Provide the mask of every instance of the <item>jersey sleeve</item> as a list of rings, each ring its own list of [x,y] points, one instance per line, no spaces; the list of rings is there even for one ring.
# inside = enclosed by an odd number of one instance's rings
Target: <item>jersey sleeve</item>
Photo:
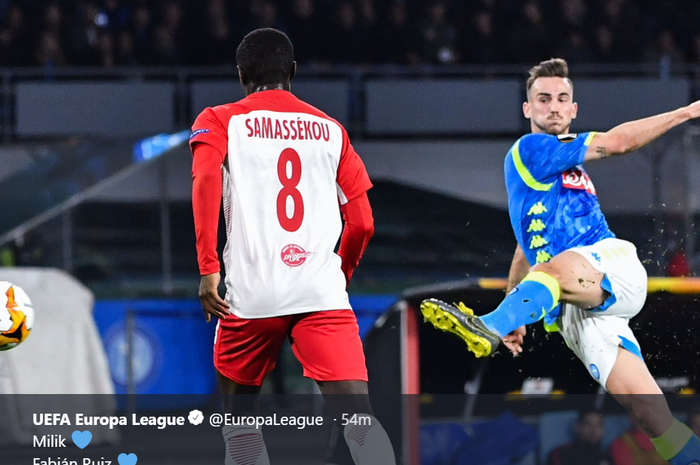
[[[522,169],[538,182],[547,181],[559,175],[567,170],[583,163],[587,149],[595,135],[594,132],[578,134],[569,134],[557,136],[545,134],[530,134],[520,138],[513,151],[513,157],[519,172],[523,175]]]
[[[359,156],[354,149],[345,130],[343,128],[343,146],[338,168],[337,174],[338,196],[342,205],[368,191],[373,186],[370,180],[364,164]]]
[[[338,254],[341,258],[341,268],[346,278],[346,283],[349,284],[354,270],[358,265],[361,258],[374,231],[374,222],[371,207],[366,193],[362,193],[357,197],[351,199],[345,204],[341,206],[341,210],[344,220],[344,228],[340,240],[340,245],[338,250]]]
[[[193,124],[189,142],[192,151],[198,143],[204,143],[214,147],[221,155],[226,156],[228,149],[228,139],[227,130],[214,108],[208,107],[200,113]]]
[[[222,176],[221,167],[223,160],[221,153],[212,146],[205,144],[196,144],[193,149],[192,184],[192,202],[196,241],[196,246],[200,275],[206,275],[220,271],[220,266],[217,251],[217,243],[219,216],[222,194]]]

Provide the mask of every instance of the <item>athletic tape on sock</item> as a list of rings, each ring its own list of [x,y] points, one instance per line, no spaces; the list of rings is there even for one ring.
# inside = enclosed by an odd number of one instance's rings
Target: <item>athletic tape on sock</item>
[[[552,296],[553,302],[553,309],[559,302],[561,290],[560,291],[560,286],[557,280],[546,272],[538,271],[534,271],[529,273],[521,282],[532,281],[537,282],[544,285],[550,292]]]
[[[675,418],[670,427],[658,438],[651,438],[651,441],[656,450],[663,459],[668,461],[679,453],[687,444],[693,435],[692,430],[687,426]]]

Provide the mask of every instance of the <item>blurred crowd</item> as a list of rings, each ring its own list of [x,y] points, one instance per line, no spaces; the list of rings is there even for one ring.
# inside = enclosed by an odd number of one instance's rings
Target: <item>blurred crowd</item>
[[[288,33],[294,42],[298,60],[303,64],[356,64],[531,63],[554,56],[563,56],[571,62],[618,63],[658,61],[700,63],[700,2],[694,0],[278,0],[0,0],[0,66],[54,66],[83,65],[104,67],[154,65],[222,65],[235,63],[235,48],[244,34],[257,27],[276,27]]]
[[[656,450],[649,437],[643,430],[641,425],[630,414],[629,421],[629,428],[613,440],[607,448],[603,446],[603,438],[606,433],[603,413],[594,409],[585,409],[580,412],[573,429],[574,441],[559,446],[551,451],[548,456],[545,465],[668,465],[667,461],[663,460]],[[686,415],[686,423],[696,435],[700,434],[700,405],[694,405]]]

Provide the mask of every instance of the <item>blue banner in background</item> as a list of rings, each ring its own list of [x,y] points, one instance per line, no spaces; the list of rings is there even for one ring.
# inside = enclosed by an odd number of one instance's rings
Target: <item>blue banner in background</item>
[[[398,300],[398,295],[364,295],[350,296],[350,302],[357,318],[360,331],[360,335],[363,339],[376,320]]]
[[[104,344],[116,393],[120,394],[129,393],[129,340],[132,346],[131,371],[131,381],[134,392],[141,394],[169,393],[176,394],[210,394],[216,392],[216,381],[211,361],[215,325],[205,323],[198,300],[120,300],[116,301],[100,301],[95,303],[94,318]]]
[[[206,324],[199,300],[125,300],[99,301],[95,303],[94,318],[103,341],[116,391],[119,395],[128,393],[130,381],[134,392],[140,394],[212,394],[217,392],[216,380],[212,360],[213,342],[216,324]],[[364,295],[350,297],[351,304],[357,316],[361,337],[365,336],[375,322],[398,298],[394,295]],[[132,351],[131,368],[128,363],[129,343]]]

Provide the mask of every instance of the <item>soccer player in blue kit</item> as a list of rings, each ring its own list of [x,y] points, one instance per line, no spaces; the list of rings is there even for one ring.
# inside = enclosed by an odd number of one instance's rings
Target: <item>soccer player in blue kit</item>
[[[592,376],[632,414],[651,438],[656,450],[673,465],[700,465],[700,441],[686,425],[674,419],[663,395],[644,362],[640,347],[629,326],[629,320],[640,311],[646,299],[647,276],[633,244],[617,238],[610,230],[599,205],[594,186],[582,166],[586,162],[632,151],[652,141],[683,122],[700,117],[700,102],[666,113],[622,124],[606,132],[571,134],[569,130],[578,108],[573,99],[573,84],[568,75],[568,65],[563,59],[549,59],[532,68],[527,83],[527,101],[523,105],[524,116],[530,120],[532,133],[517,140],[505,158],[505,176],[511,222],[518,243],[509,274],[507,296],[493,312],[478,317],[462,303],[456,307],[435,299],[424,300],[420,306],[424,317],[439,329],[455,334],[464,340],[477,357],[491,355],[501,341],[515,354],[521,353],[525,326],[543,319],[547,330],[560,332],[567,344],[584,364]]]

